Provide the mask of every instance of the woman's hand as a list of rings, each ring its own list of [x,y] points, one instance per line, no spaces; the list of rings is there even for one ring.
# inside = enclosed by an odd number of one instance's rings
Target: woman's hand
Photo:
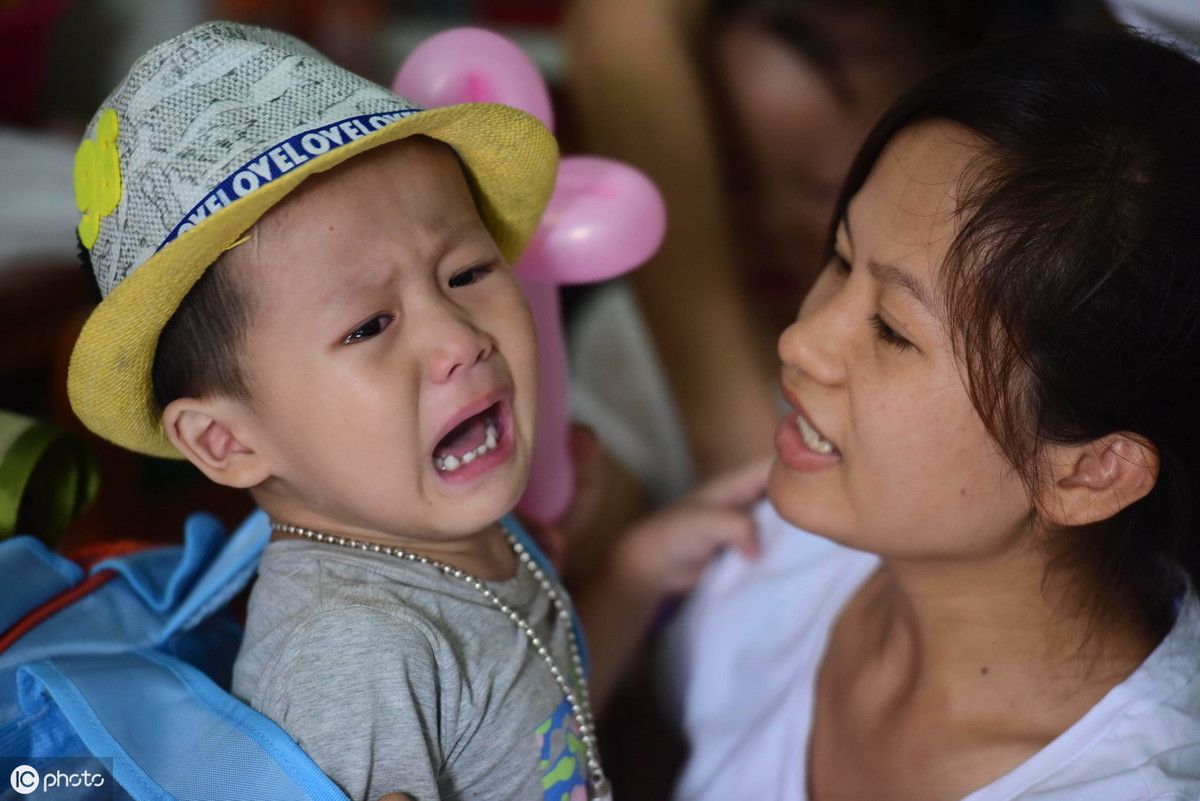
[[[634,526],[615,546],[609,569],[618,576],[625,587],[644,593],[656,603],[668,596],[685,592],[693,587],[712,558],[724,548],[734,548],[751,558],[758,555],[756,529],[748,508],[763,495],[771,462],[764,459],[711,480],[680,502]]]
[[[588,639],[592,665],[589,683],[594,709],[600,710],[649,627],[663,600],[694,587],[710,560],[728,546],[750,556],[758,555],[756,531],[749,507],[763,495],[771,462],[764,459],[710,481],[678,504],[635,525],[617,543],[603,567],[591,576],[574,596]]]

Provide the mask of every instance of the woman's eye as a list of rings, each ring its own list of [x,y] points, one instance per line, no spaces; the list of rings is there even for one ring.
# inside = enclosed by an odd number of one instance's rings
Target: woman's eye
[[[380,333],[394,321],[394,315],[380,313],[368,320],[348,334],[344,340],[344,344],[352,344],[356,342],[372,338]]]
[[[492,264],[484,264],[467,268],[453,275],[449,281],[450,288],[458,288],[478,282],[492,271]]]
[[[875,314],[871,316],[870,321],[875,330],[878,339],[901,350],[913,348],[913,344],[900,335],[883,321],[879,314]]]

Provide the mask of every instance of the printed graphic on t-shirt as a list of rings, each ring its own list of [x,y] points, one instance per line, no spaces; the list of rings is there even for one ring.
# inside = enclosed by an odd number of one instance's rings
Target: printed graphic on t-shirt
[[[570,702],[565,697],[549,718],[535,729],[537,745],[539,749],[544,801],[586,801],[587,793],[585,748],[579,736],[579,726],[573,715]]]

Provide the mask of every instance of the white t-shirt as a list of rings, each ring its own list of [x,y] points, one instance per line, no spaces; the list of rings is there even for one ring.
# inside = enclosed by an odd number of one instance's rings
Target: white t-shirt
[[[717,559],[666,634],[661,675],[667,706],[689,740],[691,754],[675,793],[677,801],[748,799],[803,801],[806,797],[806,758],[816,676],[831,627],[849,599],[878,565],[878,556],[855,551],[789,525],[765,502],[756,511],[763,554],[753,562],[732,551]],[[1042,801],[1200,800],[1200,601],[1189,595],[1170,634],[1137,670],[1052,743],[1006,775],[970,794],[964,801],[1004,801],[1015,798]]]
[[[1195,0],[1108,0],[1109,8],[1119,22],[1165,40],[1195,58],[1200,58],[1200,3]]]

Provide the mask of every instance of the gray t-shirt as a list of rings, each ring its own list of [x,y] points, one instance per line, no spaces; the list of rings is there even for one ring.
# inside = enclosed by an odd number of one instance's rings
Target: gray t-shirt
[[[394,557],[301,540],[272,541],[266,548],[250,600],[245,638],[234,666],[233,693],[280,725],[352,799],[371,801],[388,792],[406,792],[418,801],[441,799],[562,799],[584,784],[587,771],[576,723],[561,688],[515,624],[476,589],[433,568]],[[487,583],[498,596],[529,621],[566,676],[573,675],[569,648],[570,624],[558,621],[552,603],[526,568],[520,566],[512,579]]]

